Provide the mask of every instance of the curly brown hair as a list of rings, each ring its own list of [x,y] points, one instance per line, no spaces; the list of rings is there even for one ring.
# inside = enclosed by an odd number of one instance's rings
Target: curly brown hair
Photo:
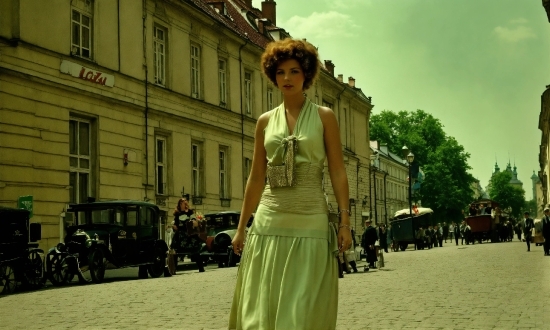
[[[279,65],[283,62],[290,59],[294,59],[298,61],[306,78],[303,85],[303,90],[307,90],[314,82],[320,70],[320,63],[317,50],[312,44],[304,40],[301,40],[288,38],[286,39],[272,42],[268,44],[261,58],[261,65],[264,73],[271,81],[277,87],[276,76],[276,72]]]

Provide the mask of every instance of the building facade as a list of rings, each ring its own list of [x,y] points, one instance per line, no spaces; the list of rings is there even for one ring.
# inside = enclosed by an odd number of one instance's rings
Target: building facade
[[[0,204],[14,207],[19,196],[32,195],[34,199],[34,216],[31,221],[41,223],[43,230],[42,248],[54,246],[62,238],[67,204],[87,201],[90,197],[100,200],[128,199],[149,201],[159,206],[162,212],[161,225],[169,219],[180,196],[189,195],[193,208],[204,213],[240,208],[252,158],[254,127],[258,116],[282,102],[281,93],[260,73],[259,58],[268,42],[290,36],[276,24],[275,2],[270,0],[262,2],[262,10],[253,8],[250,0],[189,0],[149,0],[137,1],[57,0],[53,3],[27,0],[5,0],[0,5]],[[338,116],[350,184],[350,205],[368,189],[368,119],[373,105],[350,78],[346,83],[334,76],[334,65],[327,60],[317,83],[306,93],[316,103],[330,105]],[[325,180],[329,200],[335,205],[329,180]]]
[[[547,197],[549,185],[548,176],[550,172],[550,149],[549,151],[550,139],[550,85],[547,85],[541,96],[541,108],[539,116],[539,122],[538,127],[541,131],[541,142],[539,148],[539,163],[540,169],[538,172],[538,176],[540,180],[541,190],[541,204],[543,208],[549,206],[548,195]],[[550,0],[542,0],[542,4],[547,14],[548,20],[550,23]]]
[[[397,211],[409,208],[408,184],[407,178],[409,174],[406,161],[397,155],[389,151],[387,145],[382,145],[377,141],[370,141],[373,162],[371,168],[371,182],[370,214],[376,224],[384,223],[387,224]]]

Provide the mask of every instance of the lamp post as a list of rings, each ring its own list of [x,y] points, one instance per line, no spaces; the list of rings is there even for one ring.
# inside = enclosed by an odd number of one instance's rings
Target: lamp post
[[[378,219],[377,216],[377,207],[376,202],[377,198],[376,179],[376,173],[377,169],[376,164],[376,160],[378,160],[378,155],[376,152],[370,156],[370,160],[371,168],[373,172],[374,192],[374,219],[375,219],[374,223],[376,224]]]
[[[414,160],[414,154],[405,146],[403,146],[402,149],[404,155],[406,155],[406,160],[408,164],[408,185],[409,205],[410,216],[412,219],[412,193],[411,189],[412,185],[411,170],[411,165]]]

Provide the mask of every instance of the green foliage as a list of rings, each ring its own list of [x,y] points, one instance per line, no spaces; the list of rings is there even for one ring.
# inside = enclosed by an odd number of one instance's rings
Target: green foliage
[[[442,221],[457,220],[461,218],[463,208],[471,202],[473,193],[470,185],[474,180],[473,176],[468,172],[471,168],[468,164],[469,155],[459,143],[452,137],[447,136],[440,121],[421,109],[413,112],[401,111],[397,113],[385,110],[378,114],[370,116],[370,138],[387,144],[390,151],[403,157],[402,148],[404,144],[415,154],[415,160],[423,169],[425,176],[420,193],[414,199],[421,199],[423,206],[433,208],[434,216]]]
[[[427,164],[429,152],[433,152],[445,141],[446,135],[443,130],[443,126],[439,120],[422,110],[417,110],[414,112],[401,111],[397,113],[385,110],[378,114],[370,116],[370,139],[380,141],[388,144],[389,150],[398,155],[402,156],[402,148],[405,144],[414,154],[417,161],[422,165]]]
[[[536,202],[536,200],[532,199],[533,200],[525,201],[525,203],[523,209],[523,211],[527,211],[530,212],[530,216],[534,219],[537,215],[538,211],[541,211],[542,213],[542,206],[538,206]]]
[[[525,205],[525,191],[520,188],[512,186],[509,183],[512,177],[512,174],[506,171],[505,171],[494,174],[490,181],[490,185],[489,194],[493,200],[499,203],[502,210],[508,210],[511,215],[515,217],[520,217],[523,211],[522,209]]]

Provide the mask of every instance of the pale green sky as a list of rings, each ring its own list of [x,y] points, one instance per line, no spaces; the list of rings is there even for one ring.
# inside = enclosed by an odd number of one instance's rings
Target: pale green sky
[[[538,115],[540,111],[540,97],[550,79],[550,24],[540,0],[285,0],[278,0],[277,5],[277,24],[296,38],[305,38],[318,47],[322,60],[329,59],[336,65],[335,74],[343,74],[345,78],[352,76],[356,79],[356,86],[373,99],[374,114],[386,109],[395,111],[423,109],[441,120],[448,134],[455,137],[471,155],[472,174],[486,187],[497,157],[501,169],[505,167],[509,159],[517,165],[520,179],[524,184],[527,200],[532,197],[531,175],[533,170],[538,171],[538,152],[541,134],[538,128]],[[253,0],[254,7],[261,8],[261,0]]]

